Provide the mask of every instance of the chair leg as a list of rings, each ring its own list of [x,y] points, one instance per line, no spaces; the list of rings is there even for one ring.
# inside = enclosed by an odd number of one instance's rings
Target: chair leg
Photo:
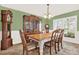
[[[38,51],[38,55],[40,55],[38,44],[39,43],[35,42],[35,47]]]
[[[63,50],[62,42],[61,40],[61,47]]]
[[[35,47],[38,51],[38,55],[40,55],[38,44],[39,43],[35,42]]]
[[[38,49],[38,55],[40,55],[39,48]]]
[[[58,42],[58,51],[60,51],[59,44],[61,42]]]
[[[50,49],[50,55],[52,55],[51,50],[51,46]]]
[[[51,51],[52,46],[51,45],[51,40],[50,43],[50,56],[52,54]]]
[[[24,56],[24,51],[25,51],[23,48],[23,54]]]
[[[56,46],[56,42],[54,43],[55,53],[57,54]]]

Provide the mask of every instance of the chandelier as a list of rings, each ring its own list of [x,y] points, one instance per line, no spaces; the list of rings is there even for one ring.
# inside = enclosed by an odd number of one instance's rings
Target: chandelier
[[[49,19],[51,18],[51,15],[49,10],[50,8],[49,9],[50,4],[47,4],[47,12],[45,16],[44,14],[44,18]]]

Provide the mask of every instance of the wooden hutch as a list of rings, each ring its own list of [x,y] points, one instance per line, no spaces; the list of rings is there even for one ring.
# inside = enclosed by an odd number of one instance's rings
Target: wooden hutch
[[[1,46],[1,50],[4,50],[12,46],[13,45],[12,42],[11,33],[12,21],[12,12],[9,10],[1,10],[1,15],[2,27],[2,35]]]
[[[26,35],[30,34],[28,35],[33,34],[40,33],[39,28],[40,21],[39,17],[32,15],[29,16],[25,15],[23,17],[23,29],[25,33],[25,35]],[[27,37],[26,36],[26,38],[27,38]],[[29,40],[28,39],[28,41],[29,41]]]

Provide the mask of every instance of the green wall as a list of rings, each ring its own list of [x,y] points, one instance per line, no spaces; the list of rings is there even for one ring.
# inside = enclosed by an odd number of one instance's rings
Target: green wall
[[[22,28],[23,23],[23,19],[22,16],[25,15],[31,15],[31,14],[23,12],[18,10],[13,10],[15,9],[8,8],[1,6],[0,7],[0,13],[1,13],[1,10],[6,10],[7,9],[12,11],[13,15],[13,19],[12,30],[20,30],[18,29]],[[77,15],[77,20],[78,18],[77,23],[77,29],[79,32],[79,10],[74,11],[63,14],[52,17],[49,21],[48,19],[48,22],[46,22],[46,19],[42,17],[40,17],[40,19],[42,23],[42,29],[44,29],[44,27],[45,23],[48,23],[51,30],[52,28],[53,30],[53,20],[55,19],[67,17]],[[1,25],[2,27],[1,22],[1,21],[0,22],[0,31],[2,30],[1,27],[2,29]],[[0,14],[0,20],[1,20],[1,16]]]
[[[21,16],[26,15],[31,15],[31,14],[20,11],[8,8],[1,6],[0,7],[0,13],[1,13],[1,10],[11,10],[13,14],[13,21],[12,26],[12,30],[20,30],[18,29],[22,28],[23,22],[23,17]],[[44,23],[43,19],[45,18],[41,17],[40,18],[40,19],[43,23],[44,25]],[[2,26],[0,20],[0,30],[1,32],[2,28],[1,26]],[[1,16],[0,14],[0,18],[0,19],[1,20]]]
[[[79,31],[79,10],[75,10],[77,11],[74,11],[63,14],[55,16],[51,19],[52,21],[51,21],[53,25],[53,21],[55,19],[57,19],[67,17],[77,15],[77,31]],[[53,27],[53,26],[52,25],[52,27]]]

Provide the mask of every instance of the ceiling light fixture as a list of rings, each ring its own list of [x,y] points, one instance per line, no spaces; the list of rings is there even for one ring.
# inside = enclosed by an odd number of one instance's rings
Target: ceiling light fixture
[[[44,18],[45,18],[49,20],[52,16],[50,13],[49,8],[50,4],[47,4],[47,12],[45,16],[44,14]]]

